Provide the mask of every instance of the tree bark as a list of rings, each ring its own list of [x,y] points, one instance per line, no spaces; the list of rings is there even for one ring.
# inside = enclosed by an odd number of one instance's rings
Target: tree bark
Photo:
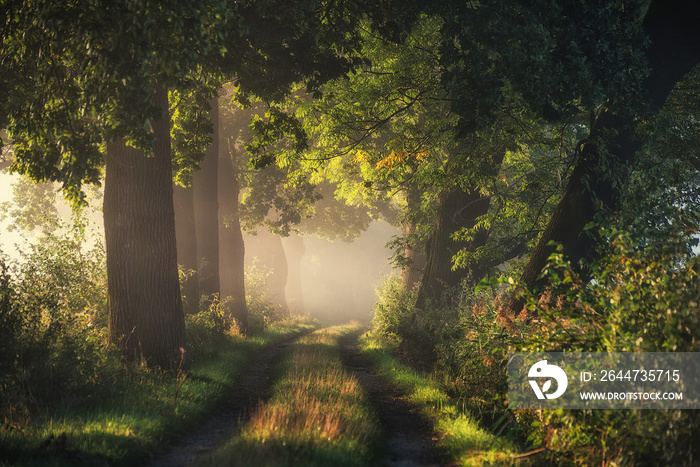
[[[104,207],[104,215],[109,307],[108,328],[109,341],[120,347],[128,359],[142,359],[148,366],[176,370],[185,362],[186,348],[185,326],[178,279],[170,145],[170,124],[168,119],[151,122],[155,138],[154,155],[146,158],[143,152],[127,146],[121,141],[107,144]],[[155,103],[163,108],[168,109],[167,91],[158,86],[154,98]]]
[[[181,287],[184,313],[193,315],[199,311],[199,280],[197,271],[198,267],[196,233],[194,215],[194,194],[192,186],[184,187],[174,185],[174,194],[175,224],[176,233],[178,265],[185,270],[186,276]]]
[[[235,319],[239,324],[243,332],[247,332],[248,326],[248,313],[245,292],[245,246],[241,229],[239,214],[239,202],[240,186],[238,178],[237,163],[237,156],[235,144],[230,143],[227,151],[220,151],[219,176],[219,193],[221,205],[219,212],[220,258],[220,274],[222,299],[226,305],[225,310],[229,318]]]
[[[564,256],[576,268],[581,260],[590,263],[596,259],[596,244],[600,240],[585,233],[584,227],[595,219],[598,201],[603,208],[613,211],[617,208],[619,194],[611,179],[601,172],[601,149],[604,143],[614,165],[620,167],[633,162],[641,143],[635,136],[635,120],[631,117],[622,117],[607,110],[598,116],[592,125],[588,141],[582,148],[578,163],[573,172],[563,196],[532,254],[520,280],[520,285],[512,295],[507,306],[511,314],[519,314],[525,303],[521,295],[523,288],[542,289],[546,284],[546,278],[538,278],[554,248],[548,245],[551,241],[562,244]],[[697,20],[700,16],[700,2],[684,0],[661,0],[652,2],[645,17],[643,27],[652,43],[647,52],[651,72],[643,84],[649,110],[653,112],[660,110],[677,82],[700,62],[700,37],[697,33]],[[605,136],[615,134],[611,141],[605,141]],[[586,276],[587,270],[582,267],[581,272]]]
[[[219,260],[219,205],[218,198],[219,128],[219,111],[217,99],[212,99],[210,103],[211,109],[209,113],[213,126],[212,144],[208,148],[198,170],[193,177],[194,203],[194,214],[196,230],[199,289],[203,307],[207,308],[212,300],[219,299],[220,289]]]
[[[424,308],[428,300],[432,298],[439,298],[446,288],[460,286],[464,278],[468,276],[468,271],[461,269],[452,269],[453,258],[460,250],[471,247],[471,242],[453,240],[452,235],[463,228],[473,228],[477,218],[487,212],[489,204],[489,199],[481,196],[477,186],[465,191],[458,187],[445,190],[440,196],[438,203],[438,213],[434,231],[428,242],[427,255],[427,260],[416,303],[417,308]]]

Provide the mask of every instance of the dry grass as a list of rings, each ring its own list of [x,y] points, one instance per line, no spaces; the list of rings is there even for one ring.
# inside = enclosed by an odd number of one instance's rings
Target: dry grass
[[[302,339],[290,348],[289,355],[280,365],[280,377],[274,388],[272,397],[268,402],[257,407],[239,436],[215,455],[213,465],[366,465],[371,462],[375,453],[375,442],[379,434],[378,423],[375,416],[369,408],[359,382],[343,367],[337,341],[344,335],[357,330],[357,326],[344,326],[320,330]]]

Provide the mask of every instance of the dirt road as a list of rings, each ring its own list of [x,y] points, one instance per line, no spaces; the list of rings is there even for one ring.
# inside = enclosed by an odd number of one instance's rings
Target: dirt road
[[[403,397],[400,393],[385,383],[372,370],[370,365],[357,348],[358,333],[354,333],[342,339],[341,346],[345,366],[352,371],[369,397],[381,423],[384,434],[385,454],[379,464],[392,467],[444,466],[449,464],[445,454],[440,449],[430,426]],[[241,376],[235,388],[231,389],[231,396],[220,408],[215,415],[195,432],[174,441],[170,450],[155,458],[148,464],[152,467],[195,466],[202,462],[221,444],[235,435],[247,420],[252,409],[269,398],[272,384],[272,368],[283,353],[283,349],[301,336],[296,336],[265,351],[256,357]]]

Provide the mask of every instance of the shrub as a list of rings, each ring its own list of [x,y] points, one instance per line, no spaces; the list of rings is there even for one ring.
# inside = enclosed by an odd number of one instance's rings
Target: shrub
[[[538,302],[530,297],[529,308],[537,317],[532,321],[530,338],[517,348],[524,351],[570,351],[611,352],[656,351],[693,352],[699,350],[695,338],[700,331],[698,275],[700,261],[688,253],[688,238],[675,237],[662,245],[651,245],[641,248],[631,235],[616,231],[601,232],[611,239],[611,248],[593,268],[595,281],[584,282],[558,254],[553,256],[548,272],[552,287]],[[654,462],[669,465],[687,465],[698,457],[698,431],[700,419],[695,411],[651,410],[618,411],[596,410],[558,410],[522,414],[536,420],[534,439],[551,450],[552,459],[558,463],[627,464]]]
[[[112,391],[114,382],[119,380],[124,368],[117,353],[106,347],[106,280],[103,251],[100,245],[88,250],[82,249],[83,231],[77,227],[64,234],[44,234],[29,251],[21,255],[21,262],[4,258],[0,259],[0,347],[3,357],[0,361],[0,391],[4,394],[0,406],[5,418],[12,419],[17,413],[26,413],[30,407],[39,407],[68,398],[94,395],[98,391]]]
[[[453,339],[443,341],[439,347],[438,369],[444,380],[446,386],[474,413],[482,417],[488,416],[491,422],[505,411],[505,394],[507,390],[507,380],[506,376],[507,356],[511,344],[512,332],[505,327],[501,317],[502,307],[507,299],[504,294],[495,295],[487,292],[481,292],[477,294],[466,295],[459,309],[459,322],[457,326],[458,331]]]
[[[211,357],[217,354],[222,349],[226,342],[224,331],[229,329],[235,324],[225,319],[224,304],[215,297],[209,297],[208,299],[199,301],[203,307],[197,314],[185,314],[186,336],[190,358],[195,359],[202,357]]]
[[[259,333],[263,331],[273,322],[278,321],[284,318],[282,311],[280,306],[274,304],[266,298],[267,278],[272,272],[271,269],[260,266],[256,259],[252,265],[247,268],[245,276],[246,301],[248,309],[248,329],[251,334]]]

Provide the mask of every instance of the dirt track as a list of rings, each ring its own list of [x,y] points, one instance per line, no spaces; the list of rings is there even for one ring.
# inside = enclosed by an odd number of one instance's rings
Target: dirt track
[[[231,397],[218,408],[215,415],[194,432],[174,440],[170,449],[164,453],[154,458],[148,465],[152,467],[165,467],[196,466],[212,452],[219,445],[236,434],[238,430],[248,419],[251,409],[269,398],[272,381],[272,367],[284,348],[302,336],[297,335],[287,339],[264,351],[252,360],[239,378],[236,385],[231,391]]]
[[[358,335],[350,335],[341,342],[345,364],[347,368],[353,371],[371,400],[378,415],[385,433],[385,442],[387,451],[382,461],[382,465],[394,467],[443,466],[448,464],[446,456],[438,446],[437,441],[429,424],[418,414],[413,406],[403,398],[399,392],[387,384],[371,370],[370,364],[357,348],[357,341]]]
[[[344,363],[357,377],[373,404],[385,434],[386,453],[380,464],[393,467],[436,466],[447,465],[446,457],[440,449],[429,425],[399,393],[381,380],[371,369],[369,362],[362,356],[356,346],[358,334],[351,334],[341,341]],[[155,458],[148,464],[152,467],[195,466],[202,462],[221,444],[233,436],[247,420],[251,409],[269,398],[272,381],[272,367],[284,348],[301,336],[295,336],[265,351],[253,359],[240,378],[235,388],[231,391],[232,397],[220,407],[215,415],[194,432],[175,440],[170,450]]]

